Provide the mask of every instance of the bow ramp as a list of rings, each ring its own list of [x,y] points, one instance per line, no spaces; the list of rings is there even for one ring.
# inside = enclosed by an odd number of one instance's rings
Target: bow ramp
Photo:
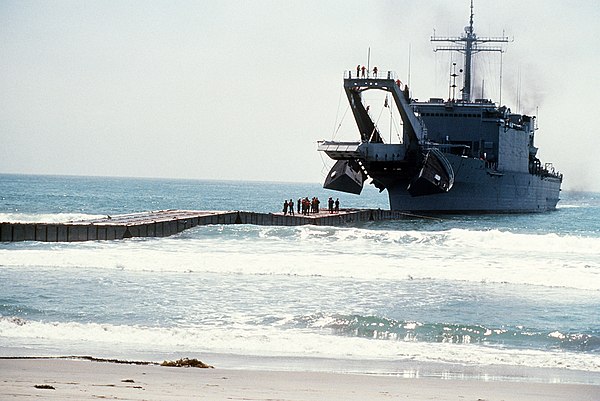
[[[410,99],[408,86],[404,84],[398,79],[393,71],[387,71],[377,76],[358,77],[352,78],[352,73],[348,72],[344,79],[344,88],[361,134],[361,139],[365,141],[379,143],[383,142],[382,138],[375,124],[369,115],[367,109],[362,101],[362,92],[373,89],[389,92],[392,96],[402,119],[404,128],[404,143],[407,145],[412,144],[417,145],[422,138],[424,130],[422,124],[414,113],[410,104]]]
[[[373,166],[383,163],[390,168],[398,168],[405,163],[408,154],[417,154],[420,150],[420,144],[424,136],[425,130],[421,122],[412,110],[408,87],[400,81],[392,71],[386,71],[379,75],[353,76],[351,71],[346,71],[344,79],[344,88],[356,122],[360,132],[361,142],[347,142],[325,141],[319,142],[318,150],[324,152],[336,162],[326,178],[324,187],[330,189],[357,194],[361,192],[364,182],[369,175],[368,166]],[[373,89],[385,91],[390,93],[402,120],[403,125],[402,143],[397,144],[385,143],[376,124],[370,116],[368,107],[364,104],[362,96],[365,91]],[[383,189],[383,184],[377,187]]]

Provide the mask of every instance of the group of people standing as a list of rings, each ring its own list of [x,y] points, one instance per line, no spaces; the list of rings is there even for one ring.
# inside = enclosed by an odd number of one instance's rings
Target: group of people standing
[[[320,201],[317,196],[310,199],[306,197],[304,198],[299,198],[295,204],[293,199],[288,200],[284,200],[283,205],[283,214],[286,215],[288,214],[294,216],[295,207],[297,207],[297,213],[299,214],[308,215],[312,213],[318,214],[320,210]],[[328,207],[329,213],[339,213],[339,198],[334,201],[332,197],[329,197],[328,202]]]
[[[362,67],[359,63],[356,68],[356,78],[359,78],[359,74],[361,78],[368,78],[369,76],[369,72],[365,66],[363,65]],[[375,65],[372,70],[373,72],[373,77],[377,79],[378,69]]]

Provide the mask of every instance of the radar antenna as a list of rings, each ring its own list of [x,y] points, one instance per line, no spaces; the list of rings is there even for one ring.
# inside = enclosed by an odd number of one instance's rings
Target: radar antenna
[[[452,65],[451,75],[450,73],[451,84],[449,90],[449,99],[453,101],[455,101],[455,94],[457,85],[456,84],[456,78],[459,76],[456,72],[456,65],[455,61]],[[462,74],[462,69],[460,71]]]
[[[438,37],[434,35],[429,39],[433,42],[451,42],[455,45],[435,47],[434,51],[456,51],[464,54],[464,86],[462,90],[462,100],[467,102],[471,101],[472,55],[479,52],[497,52],[504,53],[502,46],[480,46],[479,43],[502,43],[509,42],[509,38],[505,36],[499,37],[479,37],[474,33],[473,22],[473,0],[471,0],[471,9],[469,26],[465,27],[465,33],[459,37]]]

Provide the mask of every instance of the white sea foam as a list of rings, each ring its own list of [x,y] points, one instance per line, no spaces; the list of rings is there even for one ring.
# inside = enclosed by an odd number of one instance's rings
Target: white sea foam
[[[7,266],[40,266],[50,268],[84,268],[125,269],[137,271],[209,272],[222,273],[346,277],[395,280],[418,279],[435,279],[536,285],[594,290],[600,290],[600,240],[596,238],[571,236],[520,234],[498,231],[477,231],[458,229],[443,231],[386,231],[352,228],[312,227],[280,228],[248,226],[198,227],[175,237],[57,244],[28,243],[10,244],[0,247],[0,264]]]
[[[173,328],[130,326],[92,323],[91,324],[21,321],[0,318],[0,338],[4,347],[47,349],[57,349],[64,353],[74,353],[81,352],[77,344],[84,344],[86,353],[110,347],[121,352],[166,352],[231,353],[239,355],[313,357],[323,357],[341,359],[415,360],[425,362],[441,362],[483,365],[514,365],[545,368],[561,367],[600,373],[600,361],[591,354],[498,348],[480,345],[441,343],[422,343],[410,341],[380,340],[329,335],[303,330],[282,330],[276,327],[259,327],[240,324],[223,327],[205,327]]]
[[[77,213],[62,213],[42,214],[20,213],[0,213],[0,222],[25,223],[62,223],[72,221],[95,219],[105,217],[104,215],[97,215]]]

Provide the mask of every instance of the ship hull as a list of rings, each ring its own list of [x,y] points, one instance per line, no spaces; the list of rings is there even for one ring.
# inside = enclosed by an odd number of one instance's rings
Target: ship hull
[[[391,209],[400,211],[428,213],[521,213],[542,212],[554,210],[559,199],[561,181],[558,177],[535,175],[525,172],[501,172],[488,168],[483,160],[465,158],[451,155],[449,159],[455,173],[455,184],[449,192],[416,197],[411,196],[407,190],[409,182],[402,180],[387,183],[386,187],[388,191]]]

